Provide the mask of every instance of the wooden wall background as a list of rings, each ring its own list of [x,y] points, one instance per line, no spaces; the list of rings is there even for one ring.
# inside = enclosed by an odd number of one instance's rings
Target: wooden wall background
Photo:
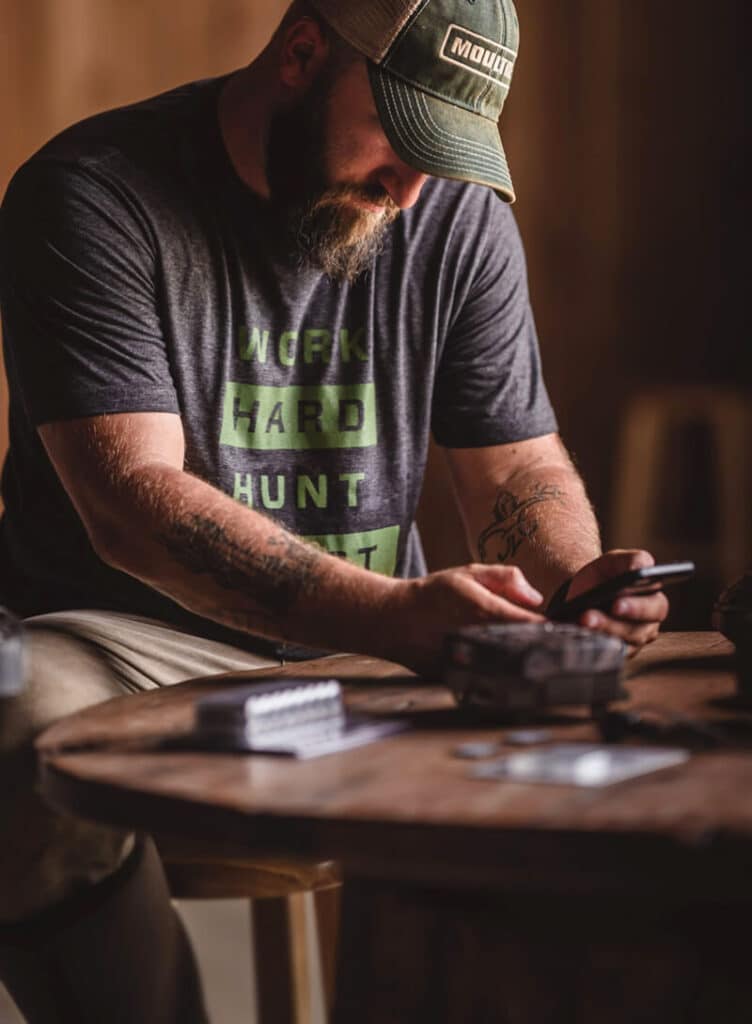
[[[610,537],[610,503],[619,468],[615,445],[621,416],[632,396],[646,387],[691,383],[734,388],[748,394],[746,256],[749,221],[749,149],[745,134],[745,55],[742,19],[747,0],[717,0],[711,10],[698,0],[677,5],[665,0],[517,0],[522,28],[522,54],[502,128],[519,197],[516,209],[528,250],[530,277],[548,381],[566,442],[574,450],[611,542],[642,543],[644,537]],[[164,90],[183,81],[218,73],[246,63],[265,42],[286,4],[281,0],[0,0],[0,192],[15,167],[51,134],[89,113]],[[713,529],[712,453],[703,475],[668,488],[686,487],[693,498],[674,500],[670,531],[690,537],[699,504],[707,506],[698,521]],[[424,520],[428,551],[435,565],[463,558],[455,521],[449,513]],[[440,472],[433,469],[427,485],[432,499],[446,504],[447,484]],[[740,572],[750,553],[739,551]]]

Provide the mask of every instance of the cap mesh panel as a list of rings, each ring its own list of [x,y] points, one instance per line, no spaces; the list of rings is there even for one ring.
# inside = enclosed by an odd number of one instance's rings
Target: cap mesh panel
[[[361,3],[354,0],[311,0],[312,4],[337,33],[356,49],[378,64],[382,61],[396,38],[412,16],[422,4],[424,0],[367,0]]]

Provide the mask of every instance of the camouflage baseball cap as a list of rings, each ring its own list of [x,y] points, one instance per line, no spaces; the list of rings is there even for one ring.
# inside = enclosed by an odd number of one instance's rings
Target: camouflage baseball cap
[[[512,0],[311,0],[312,5],[342,38],[367,57],[372,88],[383,129],[396,154],[409,165],[430,175],[468,181],[490,186],[506,201],[514,202],[514,191],[498,128],[499,117],[509,91],[519,43],[518,19]]]

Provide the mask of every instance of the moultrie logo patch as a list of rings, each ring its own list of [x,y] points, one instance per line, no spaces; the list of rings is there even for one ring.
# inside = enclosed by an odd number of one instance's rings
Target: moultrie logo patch
[[[479,76],[492,81],[508,89],[510,85],[517,53],[513,50],[452,23],[447,32],[440,53],[441,59],[461,67]]]

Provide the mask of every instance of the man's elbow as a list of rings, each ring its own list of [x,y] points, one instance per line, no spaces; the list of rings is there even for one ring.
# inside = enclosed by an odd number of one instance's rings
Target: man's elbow
[[[128,573],[132,571],[137,561],[140,542],[139,530],[127,522],[106,517],[97,517],[92,521],[84,523],[91,546],[98,558],[109,567]]]

